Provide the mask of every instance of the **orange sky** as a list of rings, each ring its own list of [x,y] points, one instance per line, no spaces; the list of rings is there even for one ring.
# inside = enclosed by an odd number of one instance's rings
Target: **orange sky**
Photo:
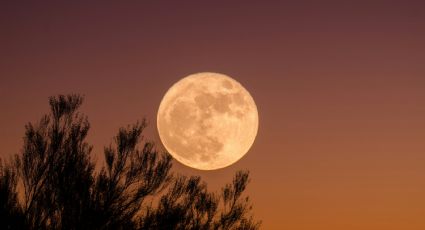
[[[190,175],[201,175],[214,190],[232,178],[237,169],[250,169],[252,178],[248,191],[254,204],[255,216],[263,221],[263,229],[316,230],[424,230],[425,225],[425,4],[421,1],[388,1],[295,1],[291,3],[236,1],[211,2],[187,1],[124,4],[116,5],[104,2],[42,3],[0,3],[0,146],[0,156],[5,157],[20,150],[26,122],[38,120],[48,109],[47,97],[60,93],[81,93],[87,97],[82,111],[88,115],[92,125],[90,140],[95,146],[94,152],[101,160],[103,146],[109,144],[118,128],[146,117],[151,122],[147,137],[159,141],[154,124],[161,97],[172,84],[188,74],[203,71],[223,72],[241,82],[251,93],[259,108],[260,124],[257,139],[249,153],[238,163],[222,170],[204,172],[188,168],[175,161],[175,171]]]

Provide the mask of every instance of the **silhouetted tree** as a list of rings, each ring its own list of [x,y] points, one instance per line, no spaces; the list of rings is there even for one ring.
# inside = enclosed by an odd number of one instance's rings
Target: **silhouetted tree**
[[[151,207],[147,209],[146,214],[139,219],[140,228],[143,229],[258,229],[259,223],[254,221],[252,217],[246,216],[252,208],[249,204],[249,199],[241,196],[247,185],[249,173],[246,170],[237,172],[232,184],[227,184],[222,190],[222,194],[208,193],[206,184],[201,181],[200,177],[194,176],[188,178],[183,176],[179,176],[175,178],[167,193],[161,197],[159,204],[155,209]]]
[[[198,177],[187,177],[171,173],[172,162],[169,154],[157,151],[153,142],[144,140],[142,133],[147,124],[145,120],[130,126],[120,129],[113,144],[103,150],[106,164],[99,172],[94,170],[94,164],[90,158],[92,147],[85,141],[90,127],[86,117],[77,112],[83,101],[82,96],[74,95],[50,97],[50,113],[45,115],[36,125],[29,123],[26,128],[22,153],[16,155],[12,164],[0,164],[0,229],[259,229],[259,224],[250,215],[251,208],[248,198],[241,196],[249,180],[247,171],[237,172],[232,183],[225,185],[220,194],[208,192],[206,184]]]
[[[17,180],[16,173],[13,167],[8,166],[10,165],[5,165],[4,166],[0,158],[0,221],[2,228],[0,229],[10,229],[23,228],[24,226],[22,225],[24,221],[22,211],[19,206],[18,201],[18,194],[16,190]]]
[[[85,227],[79,225],[86,222],[85,218],[89,218],[88,213],[91,200],[91,189],[94,181],[93,174],[94,165],[90,160],[91,147],[85,141],[89,128],[88,119],[76,111],[82,103],[82,97],[71,95],[50,98],[51,113],[43,117],[38,124],[34,125],[30,123],[26,127],[23,150],[21,155],[16,155],[15,161],[18,174],[22,180],[24,192],[23,210],[28,228],[33,229],[80,229]]]
[[[96,182],[93,193],[93,199],[95,206],[96,218],[94,226],[102,226],[107,229],[135,229],[136,227],[134,220],[139,213],[142,203],[147,197],[155,194],[162,190],[172,178],[169,172],[171,167],[171,156],[155,151],[153,142],[144,142],[142,150],[137,149],[137,145],[142,138],[141,134],[146,125],[145,119],[143,122],[130,126],[126,129],[120,129],[118,134],[115,139],[115,146],[110,146],[105,149],[106,168],[104,167],[96,178]]]

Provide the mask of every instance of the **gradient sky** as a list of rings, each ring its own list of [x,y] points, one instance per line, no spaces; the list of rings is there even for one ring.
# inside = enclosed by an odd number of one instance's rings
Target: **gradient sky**
[[[291,230],[425,230],[425,3],[421,1],[388,1],[297,1],[282,3],[275,1],[135,1],[131,3],[110,3],[106,1],[75,1],[66,4],[55,1],[10,2],[2,1],[0,7],[0,155],[4,158],[20,151],[25,123],[36,122],[48,109],[47,97],[61,93],[80,93],[86,97],[82,111],[89,117],[92,127],[89,139],[94,145],[95,158],[101,160],[103,147],[111,142],[118,128],[146,117],[152,123],[147,131],[147,138],[159,141],[155,125],[157,110],[162,97],[172,84],[188,74],[204,71],[220,72],[232,76],[250,91],[258,106],[260,119],[259,133],[253,147],[243,159],[228,168],[215,171],[198,171],[174,162],[174,171],[188,175],[201,175],[212,190],[231,180],[237,169],[250,169],[252,178],[248,191],[254,205],[254,215],[263,221],[262,229]]]

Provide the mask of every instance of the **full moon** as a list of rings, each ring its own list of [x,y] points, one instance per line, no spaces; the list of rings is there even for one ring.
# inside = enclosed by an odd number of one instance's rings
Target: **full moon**
[[[226,75],[215,73],[205,72],[190,75],[177,82],[167,91],[160,104],[157,116],[157,126],[160,138],[165,147],[174,158],[183,164],[190,167],[203,170],[213,170],[228,166],[236,162],[246,154],[252,145],[257,134],[258,126],[258,113],[256,105],[250,94],[240,83]]]

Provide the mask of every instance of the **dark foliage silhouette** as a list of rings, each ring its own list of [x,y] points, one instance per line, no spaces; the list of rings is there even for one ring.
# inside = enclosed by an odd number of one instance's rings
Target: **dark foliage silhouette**
[[[0,223],[2,223],[2,229],[7,229],[22,228],[23,226],[22,224],[24,220],[23,218],[22,211],[19,206],[18,201],[18,194],[16,190],[17,180],[16,173],[13,168],[8,165],[5,165],[4,166],[0,158]]]
[[[237,172],[231,184],[225,185],[220,193],[208,192],[206,183],[202,182],[200,177],[187,177],[171,173],[172,160],[169,154],[157,151],[153,142],[144,140],[142,133],[147,124],[145,120],[119,130],[114,143],[104,149],[105,166],[99,170],[95,170],[95,164],[90,157],[92,147],[85,141],[90,127],[87,117],[77,112],[84,99],[78,95],[50,97],[50,113],[46,115],[36,124],[29,123],[26,128],[22,152],[15,155],[13,160],[9,163],[0,162],[0,229],[259,229],[259,223],[253,219],[249,200],[243,193],[249,181],[249,174],[246,170]]]

